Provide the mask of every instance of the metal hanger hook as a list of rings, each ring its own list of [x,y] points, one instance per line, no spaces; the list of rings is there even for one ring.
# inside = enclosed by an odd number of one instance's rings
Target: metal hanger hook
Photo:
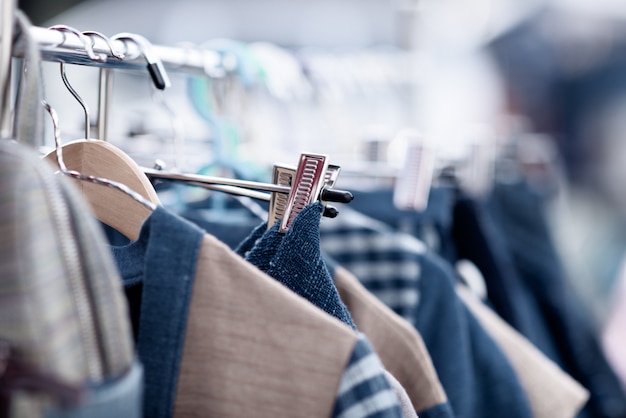
[[[130,33],[120,33],[110,37],[113,41],[118,40],[123,42],[130,41],[134,43],[138,48],[141,54],[147,62],[147,69],[156,88],[160,90],[163,90],[171,85],[168,75],[158,55],[155,53],[151,42],[141,35]]]
[[[43,99],[41,102],[45,109],[50,115],[53,127],[53,135],[55,143],[56,156],[58,165],[62,173],[69,172],[64,162],[62,154],[62,148],[60,142],[60,132],[58,115],[56,111]]]
[[[55,25],[48,28],[50,30],[55,30],[60,32],[64,34],[67,32],[71,33],[78,37],[84,47],[88,57],[92,60],[100,62],[105,62],[107,58],[105,54],[100,54],[94,52],[91,39],[82,33],[78,30],[72,27],[65,25]]]
[[[95,42],[93,38],[97,37],[103,40],[106,44],[110,51],[111,55],[119,60],[123,60],[125,58],[125,54],[122,52],[118,52],[114,47],[112,40],[108,37],[99,32],[95,31],[83,31],[82,34],[91,38],[92,49],[94,45],[95,47]]]
[[[152,89],[152,95],[151,93],[152,100],[166,112],[169,118],[173,133],[175,169],[182,169],[185,154],[184,150],[185,128],[183,121],[178,112],[171,107],[166,101],[164,92],[160,90],[156,90]]]
[[[61,62],[60,65],[60,69],[61,77],[65,86],[72,95],[79,103],[84,110],[85,122],[85,138],[87,141],[90,137],[90,122],[89,111],[86,103],[85,102],[71,85],[67,77],[65,69],[65,63]]]
[[[58,115],[54,109],[44,100],[40,101],[49,114],[52,121],[57,163],[61,172],[66,175],[79,180],[86,181],[116,189],[128,195],[136,201],[151,210],[156,210],[156,205],[145,198],[141,195],[122,183],[90,175],[86,175],[74,170],[69,170],[65,164],[63,157],[63,148],[61,145],[61,136]]]

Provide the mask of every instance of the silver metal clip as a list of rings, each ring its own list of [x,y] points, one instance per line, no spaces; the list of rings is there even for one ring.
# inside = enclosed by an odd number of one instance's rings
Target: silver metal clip
[[[350,192],[332,190],[335,185],[341,170],[340,166],[330,164],[327,169],[324,176],[324,183],[318,198],[325,206],[323,217],[335,218],[338,214],[337,209],[327,204],[329,201],[347,203],[352,200],[352,196]],[[288,195],[281,193],[271,192],[268,220],[268,230],[277,222],[284,218],[288,203]],[[297,170],[296,167],[276,164],[273,170],[273,184],[289,187],[291,187]]]
[[[288,203],[288,195],[283,193],[278,193],[272,192],[269,203],[268,230],[277,222],[284,218]],[[293,179],[295,176],[297,171],[295,167],[278,164],[273,166],[272,183],[274,184],[291,187]]]
[[[286,209],[278,232],[285,233],[293,222],[297,215],[309,204],[318,200],[323,187],[325,184],[326,173],[328,168],[327,156],[319,154],[302,154],[298,166],[295,176],[292,182],[292,189],[289,195]]]
[[[399,209],[406,210],[423,211],[427,206],[433,176],[435,161],[435,154],[433,149],[425,143],[421,137],[414,137],[412,142],[407,146],[404,164],[399,175],[397,177],[394,189],[393,200],[395,207]]]
[[[329,164],[326,172],[325,177],[324,183],[326,188],[333,188],[335,185],[341,171],[341,167],[337,165]]]

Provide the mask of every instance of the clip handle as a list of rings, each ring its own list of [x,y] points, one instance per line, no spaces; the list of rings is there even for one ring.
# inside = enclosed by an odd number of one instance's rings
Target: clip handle
[[[324,208],[323,215],[325,217],[327,217],[332,219],[338,216],[339,212],[335,207],[331,206],[327,206]]]
[[[348,191],[328,189],[324,188],[321,193],[321,200],[324,201],[334,202],[341,203],[350,203],[354,198],[353,194]]]

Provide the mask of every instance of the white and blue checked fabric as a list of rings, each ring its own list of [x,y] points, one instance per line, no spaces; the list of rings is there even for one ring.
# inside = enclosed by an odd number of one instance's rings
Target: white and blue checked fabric
[[[419,283],[421,271],[420,259],[414,256],[426,252],[426,246],[419,240],[406,234],[396,232],[387,225],[348,209],[343,209],[342,214],[331,222],[321,222],[321,246],[323,251],[345,268],[352,272],[363,284],[385,304],[415,326],[416,311],[420,301]]]
[[[455,415],[470,418],[482,418],[488,416],[501,416],[527,418],[532,415],[524,389],[504,354],[459,299],[454,290],[456,276],[452,267],[427,249],[423,243],[414,237],[395,231],[390,227],[347,208],[342,208],[341,216],[329,222],[323,223],[321,229],[321,248],[336,262],[356,275],[368,290],[395,311],[414,325],[422,335]]]
[[[385,374],[384,367],[369,342],[364,335],[360,334],[340,383],[333,413],[334,418],[399,418],[403,417],[398,398]]]

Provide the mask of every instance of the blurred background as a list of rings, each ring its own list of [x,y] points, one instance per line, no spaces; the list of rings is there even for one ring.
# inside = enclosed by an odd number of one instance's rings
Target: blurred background
[[[301,151],[329,153],[333,163],[374,174],[382,167],[368,163],[379,162],[392,169],[401,169],[405,157],[401,143],[418,132],[420,140],[435,151],[438,164],[467,167],[480,158],[482,174],[473,176],[467,187],[479,196],[488,192],[494,172],[502,183],[524,175],[543,198],[552,233],[573,286],[597,328],[601,330],[614,308],[612,295],[620,277],[626,245],[626,47],[626,3],[622,0],[316,0],[148,1],[144,0],[23,0],[20,5],[38,26],[64,24],[109,35],[121,32],[136,32],[158,45],[197,45],[233,53],[237,60],[237,74],[217,79],[191,79],[185,74],[171,73],[172,88],[157,95],[144,74],[115,72],[108,139],[145,162],[159,158],[180,169],[194,172],[216,158],[235,160],[258,177],[275,161],[293,161]],[[57,64],[45,63],[46,98],[59,111],[64,140],[81,138],[82,111],[62,85]],[[74,66],[68,70],[69,80],[94,109],[98,91],[98,69]],[[501,163],[515,159],[515,170]],[[197,96],[198,90],[211,94]]]

